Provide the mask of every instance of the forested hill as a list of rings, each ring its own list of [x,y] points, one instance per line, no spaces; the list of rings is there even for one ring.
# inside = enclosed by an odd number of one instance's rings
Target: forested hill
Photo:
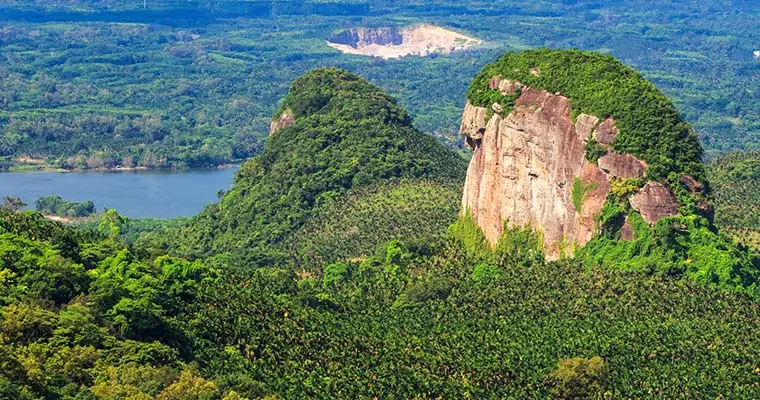
[[[328,206],[350,190],[396,179],[421,179],[445,182],[462,182],[467,162],[433,138],[414,129],[408,114],[380,89],[355,75],[333,68],[313,70],[295,81],[279,112],[274,116],[277,121],[284,113],[295,118],[293,124],[278,130],[270,137],[263,153],[245,163],[236,176],[233,188],[216,204],[209,207],[173,237],[175,242],[166,244],[180,255],[197,257],[231,251],[249,257],[260,258],[277,251],[275,247],[310,219],[314,209]],[[443,204],[455,202],[459,195],[454,193]]]

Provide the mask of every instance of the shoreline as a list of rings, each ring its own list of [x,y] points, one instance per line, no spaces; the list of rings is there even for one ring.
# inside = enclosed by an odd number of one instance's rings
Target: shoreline
[[[170,167],[158,167],[154,168],[142,166],[134,167],[89,168],[85,169],[78,168],[74,169],[66,169],[49,166],[39,165],[14,165],[6,170],[0,170],[0,174],[9,173],[76,173],[99,172],[168,172],[177,173],[185,171],[202,170],[219,170],[240,167],[246,160],[239,160],[239,162],[226,163],[211,167],[188,167],[184,168]]]

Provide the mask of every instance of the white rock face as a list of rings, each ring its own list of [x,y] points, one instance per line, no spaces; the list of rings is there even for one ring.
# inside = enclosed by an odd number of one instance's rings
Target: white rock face
[[[391,59],[411,55],[424,56],[434,53],[446,54],[480,44],[481,40],[441,27],[425,24],[420,24],[398,29],[392,28],[357,28],[340,34],[331,40],[326,42],[329,46],[347,54],[351,54],[380,57],[386,59]]]

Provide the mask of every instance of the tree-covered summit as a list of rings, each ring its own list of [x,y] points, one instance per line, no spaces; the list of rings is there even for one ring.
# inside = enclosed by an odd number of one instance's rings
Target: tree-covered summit
[[[271,136],[262,154],[244,164],[235,179],[234,187],[215,205],[211,206],[184,229],[183,236],[187,238],[179,247],[193,246],[180,252],[187,255],[200,256],[213,252],[240,251],[266,253],[309,219],[314,208],[324,205],[353,188],[366,186],[393,178],[447,180],[462,180],[466,166],[465,161],[431,137],[416,130],[408,114],[378,87],[355,75],[335,68],[324,68],[311,71],[295,81],[281,108],[295,116],[295,123]],[[252,249],[261,247],[261,252]]]
[[[703,149],[692,127],[682,120],[672,102],[651,83],[635,71],[611,56],[588,51],[539,49],[527,51],[506,53],[483,69],[473,81],[466,96],[473,105],[490,107],[493,102],[499,102],[507,110],[513,105],[514,98],[501,95],[498,90],[489,88],[489,80],[495,76],[519,82],[530,87],[566,96],[571,102],[573,117],[583,113],[603,118],[610,117],[614,119],[619,132],[613,144],[616,151],[633,154],[650,164],[648,175],[655,180],[666,180],[670,173],[687,174],[704,179]]]

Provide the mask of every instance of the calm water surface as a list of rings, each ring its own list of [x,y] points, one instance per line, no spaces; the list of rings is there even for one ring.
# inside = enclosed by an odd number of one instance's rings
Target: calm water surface
[[[168,218],[195,215],[208,204],[217,201],[217,191],[231,188],[234,174],[239,167],[233,168],[206,170],[194,170],[178,172],[133,171],[113,172],[72,172],[60,173],[44,172],[22,173],[0,173],[0,197],[9,196],[19,197],[32,208],[37,198],[48,195],[60,195],[64,200],[77,201],[92,200],[99,211],[105,208],[113,208],[123,215],[135,218]]]

